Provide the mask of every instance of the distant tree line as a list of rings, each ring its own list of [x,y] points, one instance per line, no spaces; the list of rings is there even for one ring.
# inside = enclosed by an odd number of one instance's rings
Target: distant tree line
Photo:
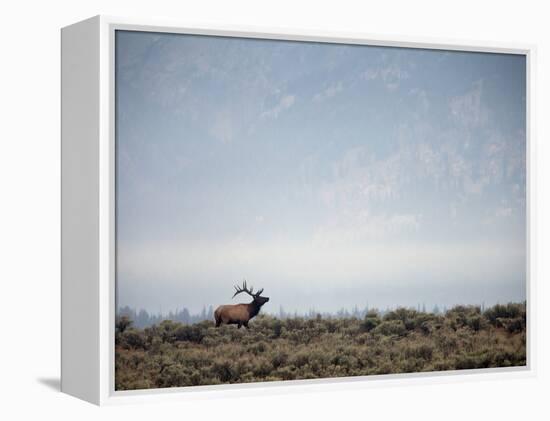
[[[118,317],[126,317],[132,320],[134,326],[138,328],[143,328],[152,326],[160,323],[165,320],[170,320],[186,324],[191,324],[200,322],[206,320],[213,320],[213,308],[211,304],[208,308],[204,306],[201,312],[196,314],[191,314],[187,308],[180,309],[166,313],[160,313],[154,314],[142,309],[138,311],[127,306],[120,308],[118,312]]]
[[[201,312],[193,314],[186,307],[165,313],[160,312],[156,313],[151,313],[143,309],[137,310],[128,306],[121,307],[117,313],[117,317],[125,317],[131,320],[136,328],[143,328],[152,326],[160,323],[165,320],[170,320],[186,324],[192,324],[207,320],[213,320],[214,307],[211,305],[203,307]],[[372,309],[367,305],[361,308],[356,305],[350,310],[343,308],[335,312],[320,312],[313,308],[305,312],[287,311],[281,306],[277,312],[270,312],[262,311],[263,314],[270,315],[282,319],[297,318],[312,319],[320,317],[324,319],[337,319],[348,318],[363,319]],[[432,308],[431,312],[426,310],[426,304],[418,304],[416,308],[410,307],[418,312],[437,314],[445,314],[448,309],[444,306],[440,307],[436,305]],[[388,307],[382,310],[373,309],[382,316],[392,311],[398,307],[392,308]],[[481,311],[486,310],[483,303],[480,307]]]

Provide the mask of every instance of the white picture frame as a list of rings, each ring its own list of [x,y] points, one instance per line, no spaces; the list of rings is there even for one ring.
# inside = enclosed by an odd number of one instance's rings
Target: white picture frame
[[[233,26],[201,26],[149,19],[133,19],[98,16],[63,28],[61,32],[62,76],[62,302],[61,391],[98,405],[150,401],[160,401],[249,395],[337,390],[378,386],[382,380],[384,384],[419,383],[438,383],[450,381],[469,381],[492,377],[522,377],[535,375],[536,359],[533,346],[536,317],[534,294],[536,282],[533,278],[535,235],[534,203],[536,194],[534,181],[535,145],[533,137],[534,71],[535,47],[531,45],[515,45],[483,42],[467,43],[451,40],[392,38],[350,33],[332,33]],[[425,373],[325,379],[145,390],[141,391],[114,391],[115,247],[115,219],[114,192],[115,173],[114,64],[114,34],[115,30],[132,30],[320,42],[500,53],[525,55],[527,66],[527,271],[527,367],[480,369]]]

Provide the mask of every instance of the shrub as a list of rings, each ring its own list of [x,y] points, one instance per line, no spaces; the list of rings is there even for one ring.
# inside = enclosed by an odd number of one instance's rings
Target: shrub
[[[526,320],[522,317],[516,317],[511,319],[501,318],[497,318],[496,322],[497,326],[505,328],[509,333],[518,333],[524,331],[526,327]]]
[[[477,331],[481,330],[484,320],[480,315],[471,315],[466,317],[465,321],[465,325],[469,327],[471,329],[477,332]]]
[[[204,330],[203,326],[196,324],[192,325],[181,325],[168,334],[168,332],[165,333],[164,337],[171,339],[172,341],[176,340],[181,341],[188,341],[196,343],[200,343],[206,335],[206,331]]]
[[[121,342],[127,345],[127,347],[135,349],[147,349],[147,341],[145,336],[143,332],[136,329],[130,329],[126,330],[122,336]]]
[[[133,322],[128,316],[122,316],[117,318],[116,325],[116,329],[118,333],[124,333],[124,331],[128,328],[132,326]]]
[[[424,343],[414,344],[410,346],[405,349],[405,356],[408,358],[417,358],[429,361],[432,359],[434,351],[434,346],[430,344]]]
[[[402,335],[406,334],[407,330],[402,320],[394,320],[390,319],[382,322],[373,330],[373,333],[378,334],[389,336],[390,335]]]
[[[484,312],[484,316],[489,322],[495,326],[500,327],[499,324],[501,323],[498,319],[526,318],[526,311],[525,304],[519,304],[509,303],[505,305],[498,304],[488,309]]]
[[[274,355],[271,358],[271,364],[272,364],[274,368],[278,368],[286,364],[288,360],[288,355],[286,352],[282,352],[276,351]]]
[[[275,338],[279,338],[281,335],[283,331],[283,323],[279,320],[278,319],[274,321],[273,326],[273,337]]]
[[[365,317],[361,324],[360,329],[364,332],[369,332],[377,327],[381,322],[381,321],[377,314],[373,314],[369,312]]]

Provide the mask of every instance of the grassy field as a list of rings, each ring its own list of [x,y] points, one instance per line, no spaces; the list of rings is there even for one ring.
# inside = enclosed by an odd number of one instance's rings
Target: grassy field
[[[482,312],[479,307],[458,306],[441,315],[420,312],[403,308],[381,315],[374,311],[369,312],[364,319],[290,318],[282,320],[269,316],[260,315],[251,321],[249,330],[226,325],[216,329],[213,322],[207,321],[189,325],[169,321],[144,329],[135,329],[124,319],[117,321],[116,344],[116,390],[126,390],[183,386],[334,377],[514,366],[526,365],[526,304],[511,304],[497,305]]]

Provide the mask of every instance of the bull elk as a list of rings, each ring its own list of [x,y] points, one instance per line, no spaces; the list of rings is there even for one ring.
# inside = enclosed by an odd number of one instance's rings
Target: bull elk
[[[235,292],[232,298],[241,293],[246,293],[252,297],[253,301],[247,304],[245,303],[230,305],[222,305],[217,308],[214,313],[216,327],[218,327],[222,324],[237,324],[238,329],[243,325],[248,329],[248,322],[259,313],[262,306],[269,301],[269,297],[262,297],[263,288],[254,294],[252,286],[249,290],[246,281],[243,281],[242,287],[235,286]]]

